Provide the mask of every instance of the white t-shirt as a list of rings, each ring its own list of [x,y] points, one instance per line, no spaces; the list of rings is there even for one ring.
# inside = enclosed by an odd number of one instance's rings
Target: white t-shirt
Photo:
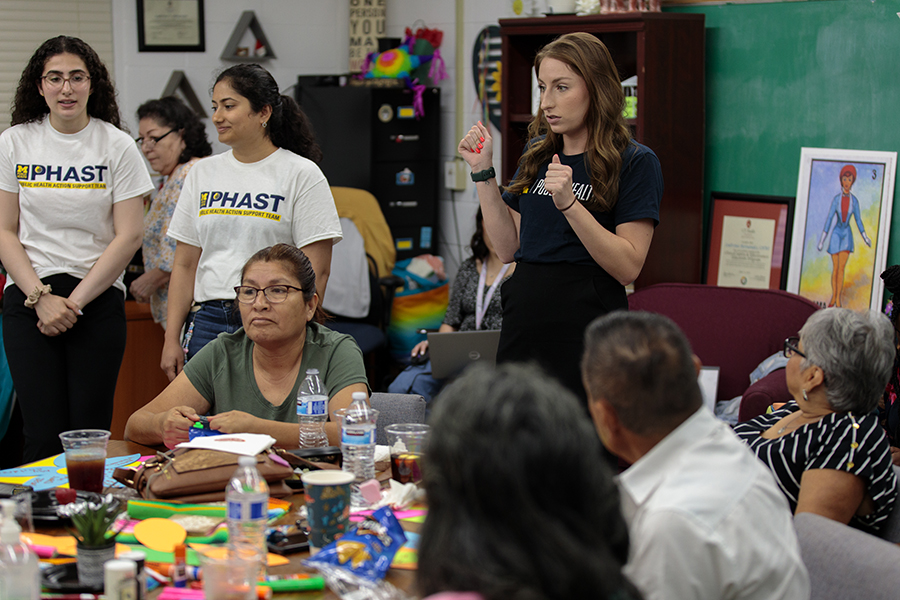
[[[0,134],[0,190],[18,194],[19,214],[19,238],[39,278],[64,273],[83,279],[115,236],[112,209],[114,203],[147,194],[154,189],[147,168],[135,143],[127,134],[107,122],[92,118],[84,129],[74,134],[63,134],[53,128],[47,117],[40,121],[11,127]],[[121,274],[114,285],[125,292]]]
[[[198,162],[188,174],[168,229],[168,235],[176,240],[202,249],[196,275],[193,300],[200,302],[234,298],[234,286],[240,285],[240,272],[247,259],[259,250],[277,243],[287,243],[299,247],[330,238],[336,243],[341,240],[341,226],[329,185],[320,169],[311,161],[283,148],[255,163],[242,163],[235,159],[231,150]]]

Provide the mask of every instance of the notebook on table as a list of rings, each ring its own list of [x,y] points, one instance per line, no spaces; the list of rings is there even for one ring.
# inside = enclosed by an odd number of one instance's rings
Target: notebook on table
[[[471,364],[478,362],[493,366],[496,361],[496,357],[500,336],[500,330],[480,330],[461,332],[438,332],[428,333],[429,352],[432,368],[432,376],[436,379],[441,379],[455,375]]]

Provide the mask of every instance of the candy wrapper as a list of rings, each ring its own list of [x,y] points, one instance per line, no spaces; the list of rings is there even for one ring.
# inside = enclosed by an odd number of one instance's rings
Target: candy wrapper
[[[377,510],[363,521],[357,524],[354,530],[322,548],[317,554],[304,561],[305,565],[318,569],[322,574],[328,586],[344,600],[366,599],[383,600],[400,600],[408,597],[389,584],[384,579],[396,553],[406,541],[406,536],[399,522],[389,507],[384,507]]]

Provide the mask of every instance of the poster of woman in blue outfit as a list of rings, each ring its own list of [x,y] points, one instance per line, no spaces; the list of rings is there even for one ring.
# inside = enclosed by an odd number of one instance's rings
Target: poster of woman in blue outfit
[[[854,244],[850,221],[851,214],[854,218],[861,236],[866,245],[871,247],[871,241],[867,234],[861,217],[858,199],[849,191],[857,177],[856,168],[852,165],[845,165],[840,172],[841,192],[834,197],[827,214],[822,233],[817,246],[818,251],[822,251],[829,229],[833,226],[827,252],[832,255],[832,275],[831,279],[832,293],[828,306],[842,306],[842,298],[845,270],[850,253],[854,251]]]

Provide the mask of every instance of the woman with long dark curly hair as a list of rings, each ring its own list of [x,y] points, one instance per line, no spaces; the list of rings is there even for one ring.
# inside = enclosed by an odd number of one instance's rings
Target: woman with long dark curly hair
[[[24,459],[33,461],[62,451],[58,433],[75,428],[110,428],[116,380],[124,352],[126,330],[123,271],[142,241],[142,197],[153,190],[152,182],[134,142],[122,129],[115,91],[106,68],[93,49],[78,38],[61,36],[47,40],[32,56],[22,74],[13,105],[11,127],[0,134],[0,258],[9,275],[3,299],[3,335],[7,357],[23,415],[25,439]]]
[[[424,456],[423,481],[430,510],[421,532],[416,590],[424,596],[450,600],[563,599],[632,600],[641,595],[621,572],[629,551],[628,529],[620,509],[619,493],[610,470],[600,459],[600,440],[572,394],[531,366],[505,365],[494,370],[476,365],[442,391],[434,411]]]
[[[472,170],[486,226],[502,260],[519,263],[515,275],[504,285],[502,333],[497,357],[500,362],[536,360],[586,403],[579,367],[585,327],[595,317],[617,309],[627,309],[625,287],[640,275],[658,220],[663,184],[658,157],[648,148],[633,141],[623,115],[624,101],[618,71],[605,45],[592,34],[580,32],[562,35],[539,50],[534,63],[541,103],[528,128],[529,141],[509,188],[501,195],[492,164],[492,139],[489,129],[479,122],[462,138],[457,149]]]
[[[302,249],[312,263],[317,278],[320,300],[324,295],[330,268],[332,245],[341,240],[341,227],[329,185],[316,163],[322,155],[308,120],[292,97],[280,94],[273,76],[258,64],[241,64],[226,69],[217,78],[212,91],[213,120],[219,140],[232,148],[227,152],[200,161],[187,176],[167,234],[177,241],[169,290],[166,337],[160,365],[171,381],[182,370],[184,362],[220,333],[236,331],[242,325],[235,307],[233,287],[240,282],[240,267],[257,249],[286,242]]]
[[[130,289],[137,302],[150,302],[153,319],[165,329],[168,285],[175,253],[175,241],[165,235],[187,174],[197,161],[213,152],[206,135],[205,128],[198,115],[175,96],[168,96],[163,98],[146,102],[138,108],[139,136],[136,141],[153,169],[165,178],[162,186],[154,197],[144,217],[144,238],[142,248],[144,272],[130,284]]]

